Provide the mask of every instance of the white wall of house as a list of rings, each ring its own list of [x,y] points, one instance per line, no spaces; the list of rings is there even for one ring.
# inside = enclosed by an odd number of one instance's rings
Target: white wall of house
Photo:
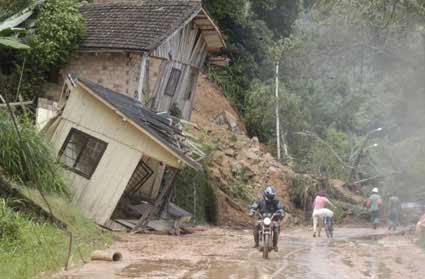
[[[77,129],[107,143],[107,147],[95,171],[90,179],[81,176],[67,169],[67,175],[74,194],[74,200],[86,215],[94,219],[98,224],[104,224],[111,216],[137,165],[144,154],[154,159],[175,167],[180,167],[180,162],[161,146],[145,135],[123,119],[117,114],[83,89],[78,86],[73,88],[62,115],[51,137],[51,142],[58,153],[72,128]]]

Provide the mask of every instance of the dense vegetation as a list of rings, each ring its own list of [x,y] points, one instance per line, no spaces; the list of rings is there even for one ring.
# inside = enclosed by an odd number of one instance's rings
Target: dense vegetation
[[[19,189],[19,194],[0,198],[0,278],[32,278],[39,276],[41,272],[55,270],[64,266],[68,256],[69,234],[73,235],[73,245],[71,251],[71,262],[76,262],[82,257],[87,258],[93,249],[103,246],[111,241],[109,234],[101,234],[93,222],[87,219],[76,209],[71,204],[61,168],[47,143],[36,130],[27,112],[19,107],[14,118],[5,110],[0,111],[0,182],[2,189]],[[42,6],[34,6],[43,1],[20,0],[18,1],[3,1],[0,5],[0,21],[6,20],[23,10],[35,9],[32,17],[24,23],[24,29],[0,29],[0,95],[10,102],[18,100],[20,96],[26,99],[32,99],[40,94],[48,81],[54,81],[59,68],[67,61],[71,51],[76,45],[83,32],[83,21],[78,9],[78,1],[70,0],[45,0]],[[43,219],[37,209],[25,209],[28,200],[35,202],[66,225],[66,229]]]
[[[206,170],[200,172],[186,167],[177,178],[176,183],[176,190],[175,201],[179,207],[180,206],[193,214],[195,223],[203,223],[216,224],[218,220],[217,212],[216,197],[207,173]]]
[[[32,17],[23,24],[27,31],[23,34],[20,34],[20,40],[30,46],[31,50],[19,51],[12,49],[0,48],[0,83],[0,94],[10,101],[18,100],[16,95],[21,73],[23,73],[22,83],[20,87],[20,95],[27,99],[31,99],[41,94],[49,81],[55,81],[59,69],[67,60],[72,50],[76,47],[84,32],[84,24],[83,19],[78,9],[80,1],[74,0],[47,0],[41,5],[37,6]],[[28,6],[34,5],[35,1],[27,0],[21,0],[14,3],[7,1],[0,5],[6,7],[0,15],[0,19],[4,19],[10,16]]]
[[[33,3],[33,1],[31,0],[3,0],[0,7],[1,7],[0,12],[0,21],[2,21],[15,14],[21,11]]]
[[[17,120],[17,126],[15,126],[11,118],[0,110],[0,169],[2,169],[13,179],[32,188],[38,189],[44,192],[63,193],[67,192],[60,165],[56,163],[55,157],[50,148],[43,138],[35,129],[29,120]]]
[[[211,77],[215,79],[242,114],[246,122],[249,133],[268,145],[271,151],[275,151],[274,84],[274,61],[280,61],[280,110],[283,139],[288,151],[283,160],[294,166],[298,171],[348,180],[352,182],[376,176],[380,178],[367,181],[369,185],[383,183],[388,191],[396,190],[401,194],[417,197],[417,193],[423,193],[424,149],[420,143],[425,137],[423,120],[425,98],[423,81],[425,53],[424,1],[375,0],[349,1],[289,1],[277,0],[259,1],[249,0],[227,1],[205,1],[206,7],[218,22],[225,34],[228,44],[227,53],[232,60],[230,67],[223,69],[210,69]],[[272,51],[281,46],[283,53],[277,60]]]

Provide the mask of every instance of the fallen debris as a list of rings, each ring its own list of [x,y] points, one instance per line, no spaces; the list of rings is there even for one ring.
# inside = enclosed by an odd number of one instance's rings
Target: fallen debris
[[[240,131],[237,120],[232,114],[227,111],[223,111],[223,112],[214,117],[215,118],[211,121],[213,122],[220,126],[225,125],[227,125],[231,132],[239,133]]]
[[[168,209],[167,211],[169,216],[173,219],[180,222],[184,223],[188,223],[190,222],[192,218],[192,214],[185,210],[170,202],[168,205]]]
[[[92,253],[91,260],[94,261],[121,261],[123,257],[121,253],[116,251],[101,251],[97,250]]]
[[[161,218],[156,220],[151,220],[144,226],[138,230],[134,230],[137,224],[138,220],[122,219],[115,219],[114,221],[130,230],[131,230],[137,233],[144,233],[163,234],[172,235],[191,234],[195,231],[192,224],[180,222],[176,220],[170,219],[165,219]]]

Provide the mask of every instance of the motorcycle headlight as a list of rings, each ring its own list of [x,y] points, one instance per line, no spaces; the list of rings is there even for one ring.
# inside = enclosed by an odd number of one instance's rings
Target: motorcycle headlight
[[[263,223],[267,226],[271,224],[271,219],[267,217],[266,217],[263,222],[265,222]]]

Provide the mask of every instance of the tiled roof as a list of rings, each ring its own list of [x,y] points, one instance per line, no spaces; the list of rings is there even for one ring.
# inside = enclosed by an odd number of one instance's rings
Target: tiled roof
[[[93,93],[111,105],[141,128],[172,150],[183,161],[188,165],[198,170],[202,170],[202,166],[185,154],[185,147],[178,139],[178,133],[181,133],[175,127],[171,125],[170,120],[162,116],[148,110],[143,107],[142,103],[123,94],[113,91],[91,81],[84,79],[78,78],[78,81],[88,88]]]
[[[86,4],[81,7],[81,12],[85,19],[86,25],[86,36],[80,47],[83,48],[100,48],[115,49],[138,50],[150,50],[155,48],[164,40],[180,27],[195,13],[201,11],[201,1],[175,0],[147,0],[145,1],[128,1],[116,3],[92,4]]]

